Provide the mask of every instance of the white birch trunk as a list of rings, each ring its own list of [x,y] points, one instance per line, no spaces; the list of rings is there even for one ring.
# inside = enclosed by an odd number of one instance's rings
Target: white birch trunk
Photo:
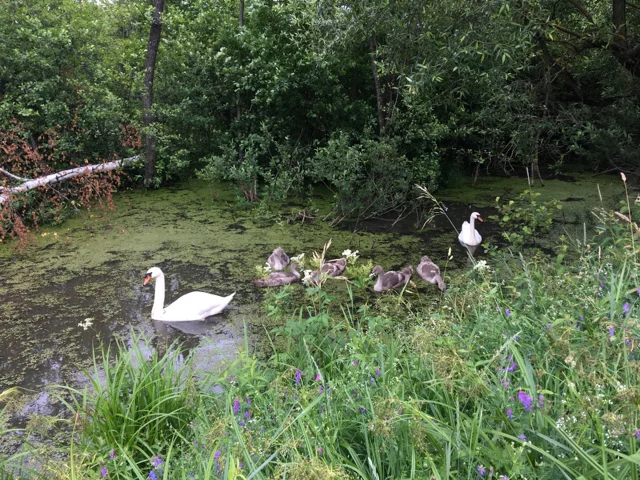
[[[113,170],[138,160],[141,156],[137,155],[135,156],[106,163],[87,165],[65,170],[34,179],[28,180],[18,186],[12,187],[6,187],[1,190],[0,201],[0,206],[8,201],[13,194],[21,193],[46,185],[61,182],[77,176],[82,175],[104,172]]]

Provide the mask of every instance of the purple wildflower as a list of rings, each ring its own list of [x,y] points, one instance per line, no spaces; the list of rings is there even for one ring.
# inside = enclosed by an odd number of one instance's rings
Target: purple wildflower
[[[215,458],[216,462],[220,460],[219,459],[221,455],[221,451],[219,450],[217,450],[214,455],[214,460]]]
[[[318,455],[323,455],[323,449],[324,448],[320,447],[317,449]]]
[[[239,423],[238,421],[238,425],[244,427],[246,425],[244,421],[240,421]]]
[[[154,469],[158,469],[162,464],[163,463],[162,459],[160,455],[156,456],[151,459],[151,463],[154,468]]]
[[[239,468],[243,468],[244,466],[242,462],[239,462],[238,464]]]
[[[478,465],[477,468],[478,476],[483,477],[485,476],[486,470],[484,466],[482,465]]]
[[[516,364],[518,363],[514,363],[507,368],[507,372],[511,372],[515,371],[518,365]]]
[[[625,344],[628,345],[630,345],[630,339],[628,338],[625,339]]]
[[[546,327],[547,330],[550,330],[552,325],[551,323],[548,323]]]
[[[248,411],[246,411],[244,415],[245,419],[248,420],[250,419],[250,412]]]
[[[320,394],[322,394],[324,390],[323,387],[324,386],[319,386],[319,389],[318,390]]]
[[[375,373],[378,377],[379,375],[380,377],[381,373],[380,369],[376,369]]]
[[[359,408],[360,413],[365,414],[367,413],[367,410],[364,408]]]
[[[296,370],[295,383],[298,384],[300,383],[303,372],[299,369]]]
[[[115,457],[115,451],[116,450],[112,449],[109,454],[110,460],[113,460]]]
[[[373,383],[375,383],[375,379],[372,377],[371,379],[370,377],[370,382]]]
[[[580,315],[582,316],[579,316],[579,318],[580,322],[584,322],[584,316]]]
[[[512,316],[511,315],[511,311],[508,307],[506,310],[505,308],[505,315],[508,317]]]
[[[627,301],[623,306],[623,311],[625,315],[628,315],[630,311],[630,305]]]
[[[357,360],[353,361],[353,365],[356,366],[360,365],[359,364],[359,362],[360,361]]]
[[[249,407],[251,403],[251,399],[248,397],[247,396],[246,401],[246,402]]]
[[[189,477],[191,478],[195,478],[195,474],[194,473],[190,473]]]
[[[511,382],[510,378],[507,378],[503,380],[500,380],[504,388],[507,389],[509,388]]]
[[[526,392],[522,390],[518,392],[518,399],[524,407],[525,411],[529,412],[533,411],[534,407],[532,399]]]
[[[527,437],[523,434],[519,435],[518,434],[518,438],[522,441],[525,442],[527,441]]]
[[[152,470],[149,474],[148,477],[149,480],[157,480],[157,479],[155,471]]]
[[[104,478],[106,478],[108,474],[108,471],[106,466],[104,466],[101,471],[101,476]]]
[[[640,288],[637,289],[637,293],[640,297]]]
[[[240,408],[240,400],[237,398],[234,399],[233,408],[233,413],[236,414],[239,412]]]
[[[509,419],[512,420],[513,420],[513,413],[511,408],[507,408],[506,410],[506,414]]]
[[[538,399],[538,405],[540,409],[544,408],[544,396],[541,394],[539,394]]]
[[[609,326],[609,332],[608,334],[610,338],[614,337],[615,333],[615,328],[613,326]]]
[[[321,375],[319,374],[317,374],[315,378],[315,380],[316,382],[321,381]]]
[[[636,439],[640,439],[640,429],[637,429],[634,435]]]

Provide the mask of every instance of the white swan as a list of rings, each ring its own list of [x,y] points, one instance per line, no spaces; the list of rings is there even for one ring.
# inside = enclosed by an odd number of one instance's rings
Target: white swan
[[[475,228],[475,220],[477,219],[481,222],[483,221],[479,213],[473,212],[470,217],[470,223],[466,221],[463,224],[460,232],[458,236],[458,239],[461,244],[466,247],[470,247],[474,250],[482,241],[482,237],[479,233]]]
[[[158,267],[152,267],[147,272],[144,278],[143,285],[145,285],[155,278],[155,290],[154,301],[151,314],[153,320],[176,322],[181,321],[191,321],[204,320],[206,317],[214,315],[220,312],[230,303],[236,292],[226,297],[222,297],[202,292],[192,292],[184,295],[165,308],[164,306],[165,286],[164,274]]]

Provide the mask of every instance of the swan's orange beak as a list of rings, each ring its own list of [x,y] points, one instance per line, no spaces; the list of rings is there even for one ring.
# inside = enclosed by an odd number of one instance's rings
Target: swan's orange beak
[[[151,274],[146,274],[143,281],[143,285],[144,285],[148,284],[151,280]]]
[[[483,219],[479,216],[478,215],[477,220],[480,220],[478,221],[483,222]]]

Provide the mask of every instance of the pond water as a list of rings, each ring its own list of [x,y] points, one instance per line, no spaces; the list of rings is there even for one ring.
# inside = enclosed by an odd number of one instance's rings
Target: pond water
[[[359,250],[362,259],[372,259],[388,270],[417,264],[421,256],[428,253],[436,263],[444,262],[450,246],[455,259],[449,264],[447,281],[455,286],[457,272],[468,267],[468,260],[448,220],[442,216],[420,232],[415,227],[422,222],[413,215],[396,222],[395,218],[331,226],[319,219],[330,210],[330,194],[320,191],[300,203],[290,202],[270,209],[240,210],[230,187],[191,181],[156,191],[128,191],[117,194],[115,212],[92,210],[58,226],[39,229],[34,245],[21,253],[8,243],[0,245],[0,391],[18,385],[28,396],[13,422],[19,425],[35,414],[56,414],[57,407],[45,388],[52,384],[76,384],[82,381],[81,367],[90,365],[93,349],[120,340],[130,343],[132,328],[141,330],[158,346],[177,340],[183,341],[185,350],[194,352],[197,365],[204,370],[214,368],[223,358],[233,358],[244,344],[245,328],[250,341],[261,336],[270,323],[261,305],[264,292],[250,283],[256,276],[256,266],[262,265],[274,247],[281,246],[291,255],[320,251],[327,240],[332,239],[330,258],[337,257],[345,249]],[[236,295],[228,310],[203,322],[169,324],[150,320],[153,287],[141,285],[146,270],[153,265],[163,269],[167,282],[167,304],[189,291],[198,290],[225,296],[235,291]],[[619,200],[625,191],[618,177],[582,177],[573,182],[554,180],[538,190],[547,198],[565,200],[558,226],[564,231],[582,236],[582,222],[589,221],[588,209],[599,203],[598,188],[609,204]],[[465,179],[459,188],[440,194],[452,222],[458,227],[476,209],[488,218],[497,196],[510,197],[526,189],[526,180],[485,178],[472,190]],[[316,212],[319,220],[287,223],[286,218],[306,207]],[[486,241],[497,242],[500,236],[490,221],[478,226]],[[440,291],[421,282],[418,293],[437,296]],[[78,324],[91,318],[91,326],[85,329]]]

